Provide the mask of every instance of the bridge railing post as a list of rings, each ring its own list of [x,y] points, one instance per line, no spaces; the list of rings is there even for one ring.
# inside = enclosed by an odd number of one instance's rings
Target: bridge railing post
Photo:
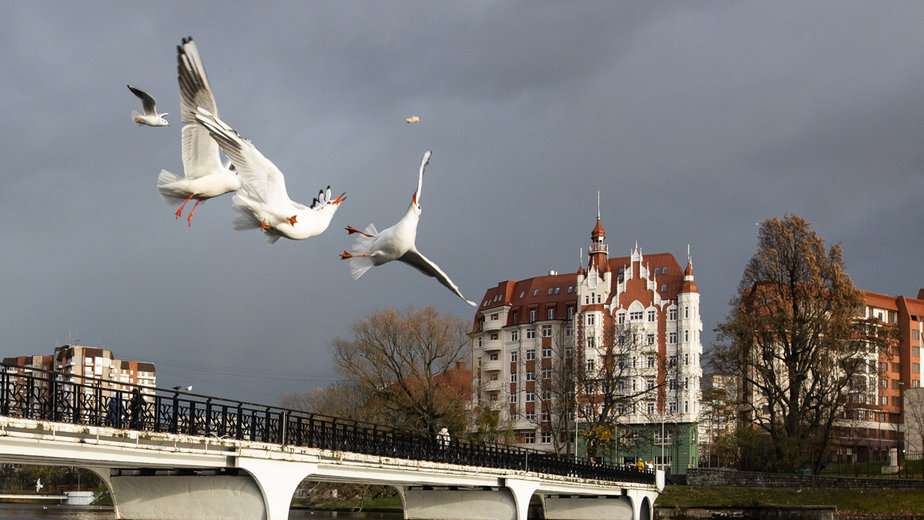
[[[34,386],[35,388],[34,377],[28,376],[27,383],[26,387],[27,387],[26,403],[25,409],[23,415],[26,418],[30,418],[33,416],[34,396]]]
[[[237,407],[235,437],[238,440],[243,440],[243,405],[239,402]]]
[[[1,376],[2,378],[2,394],[0,394],[0,411],[4,416],[9,415],[11,390],[10,387],[10,375],[6,367],[3,367]]]
[[[212,400],[209,396],[206,400],[205,408],[204,435],[209,436],[212,432]]]

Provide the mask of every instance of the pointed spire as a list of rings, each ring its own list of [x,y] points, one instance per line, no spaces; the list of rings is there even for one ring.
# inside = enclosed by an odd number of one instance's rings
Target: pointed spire
[[[687,252],[688,262],[684,272],[684,281],[681,288],[681,293],[687,293],[698,292],[698,288],[695,283],[692,265],[692,258],[690,252],[690,245],[688,244]]]
[[[597,217],[598,221],[599,221],[601,217],[600,208],[600,192],[601,191],[597,190]]]

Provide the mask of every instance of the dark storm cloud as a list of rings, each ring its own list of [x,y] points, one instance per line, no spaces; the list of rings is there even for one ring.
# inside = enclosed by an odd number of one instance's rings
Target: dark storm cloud
[[[683,262],[690,243],[707,332],[721,319],[756,242],[756,221],[790,212],[805,216],[828,242],[844,244],[850,273],[860,288],[914,296],[921,285],[924,104],[918,90],[924,75],[924,6],[918,3],[802,2],[764,4],[539,2],[243,4],[167,2],[156,7],[11,4],[0,22],[0,112],[4,126],[0,240],[2,252],[0,315],[4,355],[46,353],[68,340],[106,347],[125,358],[155,361],[162,385],[191,384],[203,392],[260,401],[333,381],[329,343],[355,319],[385,306],[432,305],[470,320],[472,310],[432,280],[402,265],[383,265],[354,282],[336,254],[351,246],[344,225],[388,227],[403,214],[416,184],[416,169],[423,151],[434,150],[424,186],[417,246],[475,300],[499,281],[574,270],[594,223],[598,188],[611,255],[626,255],[637,240],[645,253],[672,252]],[[181,172],[175,48],[181,37],[192,34],[199,45],[222,116],[284,171],[291,197],[307,202],[326,184],[349,197],[323,236],[268,246],[257,232],[233,232],[229,196],[201,205],[189,229],[156,194],[155,179],[160,168]],[[138,103],[124,84],[133,83],[153,94],[173,125],[168,129],[136,128],[129,118]]]

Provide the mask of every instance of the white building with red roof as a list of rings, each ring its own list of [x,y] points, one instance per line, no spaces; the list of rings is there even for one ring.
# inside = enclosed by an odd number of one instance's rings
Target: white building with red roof
[[[699,417],[702,343],[699,295],[689,258],[684,270],[671,253],[644,255],[637,244],[629,256],[609,258],[606,236],[598,215],[588,250],[588,262],[574,273],[540,276],[518,281],[505,281],[486,291],[475,314],[472,337],[472,405],[493,414],[499,426],[512,432],[517,442],[535,448],[571,453],[575,437],[579,456],[584,454],[582,431],[601,413],[609,424],[615,424],[616,437],[599,456],[622,463],[649,461],[678,473],[697,463],[697,425]],[[607,380],[619,389],[606,400],[601,395]]]

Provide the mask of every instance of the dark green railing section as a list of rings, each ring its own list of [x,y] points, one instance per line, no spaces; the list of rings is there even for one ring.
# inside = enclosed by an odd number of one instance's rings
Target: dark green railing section
[[[654,484],[656,475],[630,465],[617,466],[515,446],[492,443],[475,443],[464,440],[298,411],[183,392],[176,389],[161,389],[3,364],[0,394],[0,415],[67,423],[263,442],[409,459],[535,472],[614,481]]]

